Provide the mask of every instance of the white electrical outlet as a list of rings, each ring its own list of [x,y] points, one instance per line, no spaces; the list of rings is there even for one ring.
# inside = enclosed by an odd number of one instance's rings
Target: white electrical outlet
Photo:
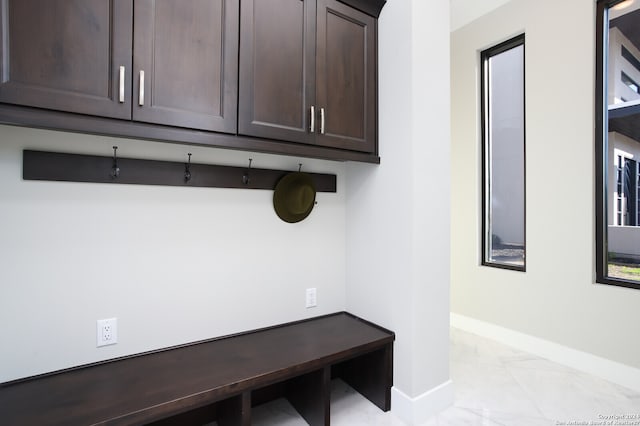
[[[117,343],[117,318],[112,318],[108,319],[97,320],[97,347],[115,344]]]
[[[308,288],[306,291],[306,308],[309,308],[317,306],[316,289],[317,288]]]

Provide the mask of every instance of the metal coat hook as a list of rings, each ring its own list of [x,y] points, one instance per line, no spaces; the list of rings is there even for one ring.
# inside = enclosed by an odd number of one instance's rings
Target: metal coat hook
[[[298,172],[299,173],[301,172],[302,164],[303,163],[299,163],[299,167]],[[316,205],[319,203],[316,201],[314,201],[314,205]]]
[[[185,182],[189,182],[191,180],[192,176],[190,169],[191,159],[192,153],[188,153],[188,163],[185,164],[185,168],[184,177]]]
[[[248,167],[245,171],[242,178],[242,182],[244,185],[248,185],[250,181],[249,173],[251,168],[252,160],[250,157]]]
[[[117,158],[117,151],[118,147],[117,146],[113,146],[114,153],[113,156],[113,163],[111,171],[111,178],[114,179],[118,178],[120,173],[120,169],[118,165]]]

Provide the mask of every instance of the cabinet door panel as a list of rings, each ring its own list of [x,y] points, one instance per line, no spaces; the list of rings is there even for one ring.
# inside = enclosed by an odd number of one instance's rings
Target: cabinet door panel
[[[241,19],[239,130],[240,134],[297,142],[312,143],[315,137],[309,130],[310,120],[310,107],[314,104],[315,6],[314,1],[288,0],[247,0],[242,2]]]
[[[324,109],[324,134],[318,135],[317,142],[320,145],[367,152],[375,152],[376,130],[376,78],[375,19],[365,14],[332,0],[318,0],[316,96],[318,107]]]
[[[235,133],[237,114],[237,61],[239,0],[136,0],[135,5],[134,58],[134,95],[133,120],[207,130]],[[141,92],[141,71],[144,71],[144,93]],[[142,97],[145,104],[140,105]]]
[[[0,101],[4,102],[65,111],[120,118],[131,118],[131,54],[132,8],[131,2],[126,0],[0,0]],[[123,91],[124,102],[120,102],[120,66],[125,67]]]

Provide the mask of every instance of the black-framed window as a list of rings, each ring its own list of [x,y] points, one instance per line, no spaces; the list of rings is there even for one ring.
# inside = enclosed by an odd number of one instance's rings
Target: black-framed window
[[[482,150],[482,265],[525,271],[526,236],[525,165],[525,37],[523,34],[481,52],[481,102]]]
[[[640,81],[640,31],[640,5],[630,0],[598,0],[596,28],[596,174],[596,281],[602,283],[640,289],[640,91],[638,85]]]

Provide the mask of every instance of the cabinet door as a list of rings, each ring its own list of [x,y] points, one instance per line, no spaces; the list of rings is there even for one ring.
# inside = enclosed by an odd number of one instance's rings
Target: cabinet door
[[[243,0],[241,10],[240,39],[239,134],[304,143],[314,143],[315,135],[310,131],[311,107],[314,103],[315,55],[315,0]]]
[[[235,133],[237,117],[237,72],[239,0],[136,0],[134,8],[134,79],[133,86],[134,102],[132,115],[134,120],[197,129]]]
[[[317,138],[317,145],[367,152],[375,152],[376,142],[377,95],[376,90],[376,23],[374,18],[333,0],[318,0],[317,43],[316,101],[320,117],[321,131]]]
[[[0,102],[10,103],[79,113],[127,119],[131,117],[131,71],[132,3],[128,0],[0,0]]]

